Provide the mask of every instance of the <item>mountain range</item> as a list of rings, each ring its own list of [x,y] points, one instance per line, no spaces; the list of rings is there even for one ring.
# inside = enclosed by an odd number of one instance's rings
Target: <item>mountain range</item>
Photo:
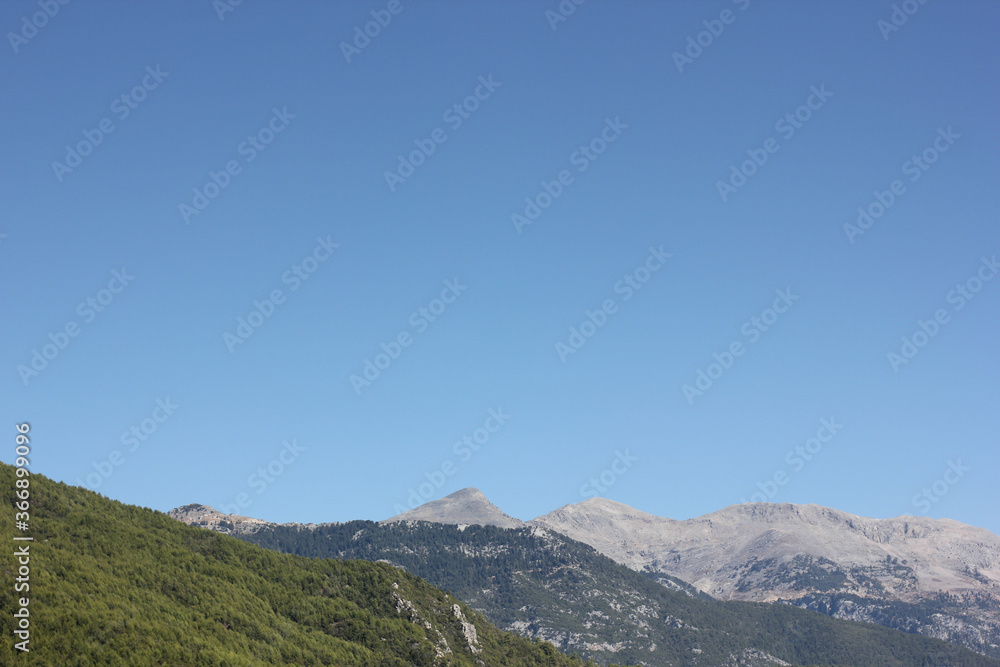
[[[989,656],[999,656],[997,561],[1000,537],[957,522],[913,517],[885,520],[868,519],[812,505],[745,504],[683,522],[655,516],[597,497],[524,523],[504,513],[476,489],[465,489],[382,522],[282,526],[221,514],[203,505],[190,505],[170,512],[176,519],[232,534],[264,546],[301,555],[386,560],[453,592],[500,627],[554,643],[561,649],[596,660],[650,664],[779,664],[799,661],[830,662],[830,646],[790,647],[787,638],[843,631],[814,627],[820,615],[782,616],[798,606],[840,619],[851,619],[950,641]],[[770,609],[755,621],[766,625],[781,617],[780,641],[752,636],[736,617],[753,617]],[[854,654],[841,664],[905,664],[909,662],[864,662]],[[705,628],[727,628],[706,643]],[[704,663],[706,650],[720,662]],[[666,635],[660,623],[673,627]]]
[[[842,618],[873,622],[958,643],[989,656],[1000,657],[1000,536],[953,520],[918,517],[871,519],[815,505],[752,503],[731,506],[707,515],[683,521],[650,515],[609,499],[592,499],[551,512],[529,523],[550,528],[587,544],[632,569],[674,576],[719,599],[791,603]]]

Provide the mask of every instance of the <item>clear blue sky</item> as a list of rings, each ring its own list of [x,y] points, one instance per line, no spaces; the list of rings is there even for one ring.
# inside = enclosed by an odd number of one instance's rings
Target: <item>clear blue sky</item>
[[[508,513],[526,519],[595,494],[679,520],[752,499],[825,505],[868,516],[931,515],[1000,530],[998,363],[1000,283],[990,262],[1000,251],[997,198],[998,5],[987,2],[913,2],[894,19],[892,2],[585,2],[563,21],[551,2],[245,2],[225,12],[211,2],[71,2],[47,18],[42,2],[2,3],[0,262],[5,320],[0,332],[2,412],[9,433],[2,460],[13,461],[14,423],[31,422],[33,471],[128,502],[164,510],[194,501],[229,509],[245,493],[242,513],[276,521],[312,522],[390,517],[416,492],[418,501],[477,486]],[[856,230],[859,206],[875,215]]]

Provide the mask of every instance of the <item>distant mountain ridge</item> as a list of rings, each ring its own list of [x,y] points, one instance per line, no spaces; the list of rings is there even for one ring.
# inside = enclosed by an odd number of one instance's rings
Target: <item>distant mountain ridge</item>
[[[648,514],[614,501],[596,498],[561,508],[527,523],[549,528],[590,545],[616,561],[637,570],[670,574],[717,598],[767,602],[782,601],[843,618],[871,622],[956,642],[986,655],[1000,658],[1000,537],[984,529],[951,520],[920,517],[870,519],[815,505],[752,503],[731,506],[703,516],[681,521]]]
[[[563,507],[525,523],[504,513],[476,489],[465,489],[386,520],[385,524],[418,521],[464,526],[473,525],[551,530],[588,545],[617,562],[668,585],[673,577],[719,599],[789,603],[841,618],[871,622],[959,643],[983,654],[1000,658],[1000,538],[991,532],[954,521],[914,517],[871,519],[814,505],[755,503],[731,506],[704,516],[682,521],[652,515],[611,500],[596,498]],[[237,523],[235,530],[248,534],[258,529],[257,524]]]
[[[843,591],[857,594],[886,593],[905,599],[920,595],[984,593],[1000,597],[1000,535],[952,520],[907,516],[889,519],[871,519],[816,505],[757,503],[734,505],[706,515],[682,521],[656,516],[608,499],[594,498],[560,508],[527,522],[511,517],[494,505],[478,489],[464,489],[391,518],[385,521],[426,521],[459,525],[478,524],[509,528],[533,525],[548,528],[590,545],[613,560],[640,571],[653,570],[681,578],[708,594],[723,599],[773,601],[799,591],[792,580],[768,586],[753,585],[755,577],[745,571],[747,563],[776,559],[779,564],[792,563],[797,555],[830,561],[855,573],[845,583]]]
[[[789,606],[713,600],[682,582],[660,575],[655,580],[608,559],[589,546],[539,526],[515,528],[405,520],[386,522],[357,521],[311,526],[254,523],[237,535],[243,540],[275,550],[313,558],[360,559],[393,564],[453,594],[501,628],[553,643],[560,650],[600,662],[665,667],[713,665],[729,667],[771,667],[775,665],[834,664],[861,667],[910,667],[915,664],[1000,666],[1000,662],[952,645],[871,625],[850,623]]]
[[[589,544],[617,561],[639,570],[649,568],[678,576],[717,598],[770,601],[796,589],[791,585],[766,590],[756,586],[746,587],[752,580],[744,570],[744,563],[775,558],[787,563],[799,554],[831,560],[839,565],[865,569],[868,580],[855,581],[856,592],[865,593],[882,586],[895,595],[972,591],[1000,593],[1000,536],[953,520],[918,517],[871,519],[816,505],[753,503],[731,506],[710,514],[682,521],[651,515],[607,499],[590,499],[534,519],[529,524],[547,527]]]

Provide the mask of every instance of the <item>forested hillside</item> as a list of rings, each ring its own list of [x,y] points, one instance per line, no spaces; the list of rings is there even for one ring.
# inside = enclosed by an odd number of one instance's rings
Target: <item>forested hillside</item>
[[[549,646],[499,631],[452,596],[390,565],[360,561],[312,560],[266,550],[231,537],[183,525],[162,513],[116,502],[89,491],[31,475],[30,529],[20,535],[30,535],[29,590],[16,594],[30,599],[30,655],[14,655],[15,578],[19,567],[10,546],[0,568],[2,632],[1,664],[50,665],[55,667],[184,665],[239,667],[274,665],[374,665],[393,667],[416,665],[531,665],[568,666],[582,664]],[[0,519],[6,527],[14,528],[14,468],[0,463],[0,485],[5,499]]]

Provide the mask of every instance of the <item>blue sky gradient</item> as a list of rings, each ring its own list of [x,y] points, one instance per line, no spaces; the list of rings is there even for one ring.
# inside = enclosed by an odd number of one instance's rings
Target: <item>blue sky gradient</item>
[[[867,516],[930,515],[1000,530],[998,363],[1000,229],[997,225],[999,6],[986,2],[539,2],[70,2],[18,2],[0,5],[3,32],[0,249],[5,325],[0,331],[2,410],[11,431],[2,460],[14,461],[14,423],[31,422],[33,471],[160,511],[194,501],[274,521],[316,522],[387,518],[410,505],[474,485],[510,514],[526,519],[595,494],[680,520],[746,500],[820,504]]]

